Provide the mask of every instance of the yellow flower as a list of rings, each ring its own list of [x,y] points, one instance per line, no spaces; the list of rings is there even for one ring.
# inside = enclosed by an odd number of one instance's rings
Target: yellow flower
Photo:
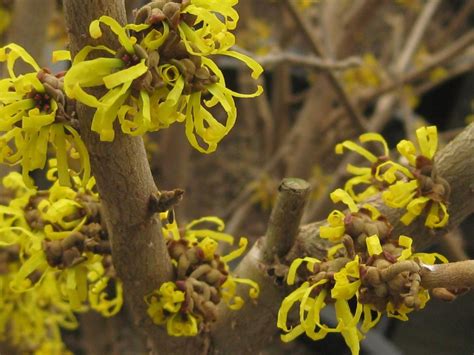
[[[90,33],[93,38],[101,37],[100,23],[107,25],[117,36],[122,48],[116,51],[103,46],[85,48],[79,52],[65,78],[65,87],[67,95],[97,109],[93,119],[92,130],[100,134],[100,140],[110,141],[114,139],[114,122],[118,119],[122,131],[127,134],[138,135],[165,128],[176,122],[185,122],[185,133],[191,145],[201,152],[208,153],[213,152],[220,141],[234,126],[236,118],[236,108],[233,97],[253,97],[261,94],[262,89],[259,85],[255,93],[239,94],[227,88],[223,74],[214,62],[206,56],[218,54],[232,57],[245,63],[252,71],[252,77],[256,79],[263,71],[262,67],[248,56],[228,50],[235,42],[234,36],[228,31],[235,28],[239,16],[233,8],[237,0],[215,1],[192,0],[184,5],[172,2],[157,4],[152,10],[163,14],[163,19],[159,20],[146,12],[147,6],[137,12],[137,25],[130,24],[122,27],[112,18],[105,16],[91,23]],[[98,100],[83,89],[104,85],[109,91]],[[225,122],[216,119],[209,110],[219,104],[227,115]],[[91,51],[101,51],[113,57],[86,59]]]
[[[363,332],[366,332],[376,324],[380,317],[380,313],[373,320],[370,306],[358,303],[353,314],[347,301],[356,295],[361,284],[359,272],[359,261],[357,257],[348,263],[334,275],[335,283],[329,292],[328,287],[328,279],[322,279],[312,284],[307,281],[285,298],[282,303],[278,313],[277,326],[285,332],[281,337],[282,341],[288,342],[305,333],[311,340],[321,340],[329,333],[334,332],[340,332],[349,348],[352,354],[358,354],[360,349],[359,343],[363,336]],[[329,294],[334,301],[336,318],[338,322],[334,329],[320,323],[320,313],[326,304]],[[312,273],[315,264],[321,261],[308,257],[301,259],[295,259],[289,269],[287,281],[289,285],[294,283],[296,271],[302,263],[306,263],[308,268]],[[288,314],[297,301],[299,304],[299,323],[290,329],[287,324]]]
[[[449,217],[447,210],[446,204],[442,202],[432,201],[429,197],[421,196],[414,199],[406,206],[407,212],[402,216],[400,220],[406,225],[411,224],[414,219],[418,216],[429,206],[427,217],[425,221],[425,226],[429,228],[439,228],[444,227],[448,223]]]
[[[65,75],[64,84],[66,94],[71,98],[75,99],[89,106],[98,108],[93,118],[91,129],[100,134],[100,139],[104,141],[111,141],[115,138],[113,124],[121,107],[132,93],[132,85],[134,81],[146,73],[148,69],[146,62],[146,55],[136,49],[136,38],[128,36],[127,29],[132,29],[136,31],[140,31],[150,27],[146,25],[129,25],[122,27],[113,19],[107,16],[102,16],[99,20],[93,21],[90,26],[90,33],[93,38],[98,38],[102,36],[100,25],[102,23],[108,26],[117,36],[119,41],[123,48],[118,52],[103,46],[86,46],[75,56],[71,67]],[[140,113],[133,116],[131,124],[137,128],[132,132],[136,134],[143,134],[150,123],[150,113],[149,109],[150,99],[146,90],[141,88],[136,95],[137,104],[141,109]],[[109,91],[98,100],[83,89],[98,86],[105,86]],[[112,58],[100,58],[86,60],[90,53],[96,51],[101,51],[116,56]]]
[[[166,324],[167,328],[167,333],[172,336],[196,336],[198,333],[198,321],[196,317],[189,313],[185,314],[176,313],[168,320]]]
[[[0,48],[0,62],[7,61],[9,78],[0,80],[0,132],[4,133],[0,137],[0,162],[11,164],[21,163],[24,181],[30,187],[34,186],[29,174],[32,170],[45,168],[48,144],[51,143],[55,150],[58,163],[59,180],[62,185],[70,186],[70,176],[68,158],[79,155],[84,182],[88,181],[90,174],[89,160],[87,150],[77,132],[69,123],[70,118],[66,112],[66,104],[64,96],[61,90],[62,78],[51,75],[45,69],[41,70],[33,58],[21,47],[15,44],[11,44]],[[19,57],[32,68],[32,72],[24,75],[15,75],[14,66]],[[53,83],[58,87],[53,87]]]
[[[418,142],[419,150],[416,149],[415,144],[408,140],[403,140],[397,144],[397,149],[402,156],[407,159],[407,160],[411,166],[416,167],[416,160],[418,155],[424,156],[426,158],[432,160],[437,150],[438,144],[437,130],[436,126],[431,126],[427,127],[422,127],[416,130],[416,134]]]
[[[328,226],[321,226],[319,231],[321,238],[328,239],[333,242],[337,242],[341,240],[345,233],[345,229],[344,222],[345,214],[338,210],[333,210],[329,215],[327,219]]]
[[[347,171],[355,176],[347,181],[344,188],[355,201],[358,202],[365,200],[369,197],[374,195],[384,188],[385,185],[390,185],[403,177],[414,178],[409,170],[401,165],[389,160],[389,151],[387,143],[383,137],[377,133],[366,133],[359,136],[360,143],[376,142],[382,145],[383,155],[379,158],[363,147],[351,141],[346,140],[336,146],[336,154],[342,154],[345,149],[350,150],[364,157],[371,163],[371,167],[365,167],[355,166],[350,163],[347,167]],[[366,186],[365,189],[361,189],[360,186]]]

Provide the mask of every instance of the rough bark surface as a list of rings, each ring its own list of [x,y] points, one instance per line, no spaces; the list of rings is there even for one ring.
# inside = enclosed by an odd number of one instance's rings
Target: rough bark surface
[[[100,194],[108,230],[111,236],[113,261],[118,275],[123,282],[125,295],[135,317],[136,325],[146,331],[154,353],[168,354],[186,350],[187,340],[167,337],[161,327],[155,326],[147,315],[144,297],[158,287],[161,283],[172,279],[172,267],[164,239],[161,232],[161,222],[149,214],[148,205],[150,196],[157,191],[148,163],[142,138],[124,135],[116,129],[114,142],[101,142],[98,135],[90,130],[94,110],[77,103],[77,113],[80,121],[81,135],[89,151],[93,173],[97,181],[97,187]],[[123,0],[64,0],[64,6],[70,39],[70,45],[73,55],[86,45],[105,44],[112,48],[118,49],[117,39],[108,31],[104,31],[104,36],[98,40],[92,40],[88,34],[89,23],[103,15],[111,16],[123,24],[126,20],[125,10]],[[97,96],[101,95],[100,91],[91,91]]]

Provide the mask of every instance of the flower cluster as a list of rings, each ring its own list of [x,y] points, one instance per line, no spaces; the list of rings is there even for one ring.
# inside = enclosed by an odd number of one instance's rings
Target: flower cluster
[[[294,285],[298,279],[302,281],[299,287],[284,299],[279,311],[277,326],[285,332],[281,337],[283,341],[288,342],[303,334],[314,340],[319,340],[332,332],[340,332],[352,354],[358,354],[360,350],[360,342],[367,331],[376,325],[382,314],[407,321],[409,312],[423,308],[429,299],[429,292],[421,286],[420,274],[423,267],[434,264],[438,258],[442,262],[448,262],[443,256],[435,253],[413,253],[411,238],[401,235],[395,240],[392,235],[392,226],[373,206],[367,205],[359,208],[346,191],[338,189],[331,196],[334,202],[343,201],[350,210],[345,214],[339,211],[332,213],[328,219],[328,225],[320,227],[320,236],[328,239],[335,243],[324,260],[308,257],[295,259],[288,270],[287,279],[288,285]],[[334,305],[336,323],[334,327],[323,323],[320,314],[321,310],[330,304]],[[299,324],[288,327],[288,314],[296,303],[299,303]],[[353,311],[349,304],[353,300],[357,305]],[[302,270],[300,266],[305,263],[308,268]]]
[[[25,183],[30,187],[34,186],[29,174],[32,170],[45,168],[49,143],[53,146],[57,157],[60,183],[66,186],[71,186],[68,159],[79,159],[85,182],[89,179],[90,171],[88,153],[77,131],[73,126],[73,116],[63,91],[63,72],[53,76],[47,69],[41,69],[32,57],[22,47],[13,44],[0,48],[0,62],[6,61],[9,77],[0,81],[0,162],[11,164],[21,163]],[[16,75],[14,69],[15,63],[19,58],[31,67],[32,71],[23,75]],[[68,52],[64,51],[53,52],[53,59],[60,60],[68,58]]]
[[[434,162],[434,157],[438,147],[437,130],[435,126],[419,128],[416,132],[419,148],[417,149],[414,143],[408,140],[402,140],[397,145],[397,149],[402,158],[402,163],[396,163],[390,159],[388,145],[381,135],[374,133],[366,133],[359,137],[360,143],[375,142],[381,144],[383,151],[382,155],[377,156],[365,148],[351,141],[345,141],[336,146],[336,153],[340,154],[346,149],[356,152],[368,160],[372,164],[367,167],[348,165],[347,172],[356,175],[347,181],[344,188],[357,203],[382,191],[382,198],[385,204],[392,208],[406,208],[406,212],[400,220],[407,225],[424,212],[428,213],[424,224],[429,228],[437,228],[444,227],[447,223],[449,218],[447,207],[450,191],[449,184],[437,172]]]
[[[40,191],[27,188],[20,173],[12,172],[3,179],[3,185],[7,192],[9,203],[0,206],[0,286],[2,309],[2,316],[0,320],[0,335],[21,346],[36,350],[43,346],[61,349],[60,328],[75,329],[78,324],[73,312],[83,312],[91,308],[105,316],[112,316],[120,310],[122,303],[122,284],[117,280],[111,263],[110,248],[106,232],[101,224],[101,220],[98,195],[92,191],[95,182],[91,178],[84,187],[77,176],[72,179],[72,187],[60,186],[57,175],[59,174],[56,161],[51,161],[52,168],[48,171],[47,177],[54,182],[50,190]]]
[[[98,133],[103,141],[114,140],[114,122],[118,121],[123,132],[127,134],[136,135],[165,128],[176,122],[185,122],[185,131],[190,144],[201,152],[209,153],[215,150],[219,142],[232,128],[236,119],[236,108],[233,97],[255,97],[263,91],[260,85],[255,93],[247,94],[237,93],[226,87],[224,75],[209,55],[220,55],[234,58],[243,62],[252,69],[252,78],[257,79],[262,72],[261,66],[249,57],[229,49],[236,42],[231,30],[235,29],[239,16],[233,7],[238,0],[186,0],[180,1],[163,0],[151,2],[137,11],[135,24],[121,26],[112,18],[104,16],[90,24],[90,34],[94,39],[102,36],[101,26],[106,25],[116,34],[120,47],[117,51],[104,46],[83,48],[74,58],[72,67],[65,76],[65,89],[68,96],[96,109],[92,124],[92,130]],[[209,110],[219,104],[228,117],[222,124]],[[109,90],[98,100],[84,89],[101,86]],[[96,59],[89,59],[89,55],[94,52]],[[97,52],[105,55],[97,58]]]
[[[235,242],[233,237],[222,232],[224,225],[222,221],[216,217],[205,217],[189,223],[181,234],[176,222],[166,222],[167,212],[162,215],[164,222],[163,232],[166,239],[169,253],[171,257],[175,272],[176,281],[163,283],[160,288],[156,290],[145,298],[148,305],[148,314],[156,325],[165,325],[169,335],[176,336],[194,336],[206,329],[210,323],[216,320],[217,314],[217,305],[223,300],[231,310],[240,309],[244,303],[244,299],[236,295],[238,283],[250,286],[249,295],[250,299],[257,299],[259,292],[259,285],[252,280],[233,277],[229,272],[228,263],[241,255],[247,247],[247,239],[241,238],[238,244],[238,249],[231,251],[228,255],[220,256],[217,252],[218,242],[223,242],[231,245]],[[214,224],[218,230],[196,228],[203,224]]]

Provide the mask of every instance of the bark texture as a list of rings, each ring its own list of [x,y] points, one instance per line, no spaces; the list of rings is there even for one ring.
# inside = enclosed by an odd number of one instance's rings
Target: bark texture
[[[167,354],[186,350],[187,339],[169,338],[161,328],[152,323],[146,312],[145,296],[173,277],[172,266],[162,234],[160,221],[150,214],[148,209],[150,196],[157,191],[148,163],[142,138],[124,135],[117,128],[114,142],[101,142],[98,135],[90,130],[94,110],[78,103],[77,112],[80,122],[81,136],[89,151],[93,173],[97,181],[97,187],[100,194],[108,230],[111,236],[113,261],[118,275],[123,282],[126,299],[129,303],[137,325],[147,333],[153,352]],[[119,45],[115,37],[108,31],[104,31],[104,36],[98,40],[92,40],[88,34],[89,23],[103,15],[111,16],[124,25],[126,18],[123,0],[64,0],[64,6],[70,39],[70,45],[73,56],[86,45],[104,44],[116,50]],[[90,90],[93,94],[99,97],[103,92]]]

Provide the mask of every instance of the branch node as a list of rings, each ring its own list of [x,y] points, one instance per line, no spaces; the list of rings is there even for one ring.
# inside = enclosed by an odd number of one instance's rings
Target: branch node
[[[173,208],[173,206],[179,203],[182,199],[184,194],[184,189],[174,189],[170,191],[155,192],[151,194],[148,207],[150,212],[153,214],[158,213],[165,212]]]

